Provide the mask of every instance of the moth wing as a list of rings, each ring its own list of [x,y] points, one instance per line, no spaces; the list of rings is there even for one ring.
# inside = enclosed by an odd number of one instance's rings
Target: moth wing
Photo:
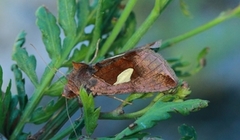
[[[168,90],[177,86],[177,78],[175,74],[172,69],[168,66],[167,62],[158,54],[148,48],[140,48],[135,50],[134,50],[113,58],[108,59],[99,63],[94,66],[97,70],[93,75],[97,80],[96,85],[90,88],[93,93],[98,95],[105,94],[109,95],[114,94],[118,94],[132,92],[155,92],[159,91],[159,92]],[[119,75],[125,70],[129,68],[133,68],[133,72],[131,76],[130,81],[122,83],[115,85],[114,84],[117,80],[118,75]]]

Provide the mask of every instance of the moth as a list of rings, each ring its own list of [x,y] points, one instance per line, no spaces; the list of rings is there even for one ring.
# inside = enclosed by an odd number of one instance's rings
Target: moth
[[[168,64],[160,54],[154,52],[151,48],[155,48],[160,45],[160,42],[156,42],[154,43],[145,45],[145,46],[137,48],[116,56],[106,59],[95,64],[91,65],[84,63],[79,63],[73,62],[73,70],[67,77],[68,81],[64,88],[63,95],[67,98],[72,98],[78,96],[80,87],[84,87],[87,91],[95,96],[100,95],[111,95],[128,93],[139,92],[137,93],[154,92],[162,92],[167,91],[176,87],[178,83],[178,79],[174,72]]]

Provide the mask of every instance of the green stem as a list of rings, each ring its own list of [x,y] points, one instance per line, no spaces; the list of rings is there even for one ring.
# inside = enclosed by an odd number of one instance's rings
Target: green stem
[[[163,10],[171,1],[172,0],[155,0],[155,4],[153,9],[150,14],[144,22],[134,34],[128,41],[121,50],[121,52],[123,52],[130,49],[134,47],[142,37],[152,25],[158,17]]]
[[[44,92],[50,84],[51,81],[55,74],[55,70],[54,72],[51,71],[53,70],[48,68],[56,68],[56,69],[60,68],[62,64],[66,59],[74,46],[75,45],[77,40],[76,38],[71,38],[73,39],[69,40],[68,44],[65,44],[65,47],[66,46],[62,52],[60,60],[52,60],[49,65],[45,70],[42,77],[39,87],[35,90],[32,97],[29,101],[23,113],[19,122],[10,138],[11,140],[15,140],[20,134],[25,124],[29,121],[29,116],[30,118],[31,114],[37,106],[41,100],[44,94]]]
[[[78,125],[83,125],[84,121],[83,123],[83,120],[77,123],[74,123],[73,126],[70,126],[69,126],[62,131],[56,135],[55,135],[50,139],[53,140],[60,140],[65,138],[70,134],[73,132],[73,127],[75,128],[74,129],[78,127],[80,126]],[[79,135],[78,137],[80,137]]]
[[[99,53],[100,57],[105,55],[108,50],[113,42],[115,40],[121,29],[125,23],[128,17],[131,12],[137,1],[138,0],[129,0],[127,4],[122,13],[122,14],[118,20],[110,35],[107,39],[103,46],[102,47]]]
[[[76,37],[78,43],[79,42],[80,42],[84,40],[89,40],[91,38],[91,34],[85,34],[84,31],[85,27],[81,29],[78,33]],[[87,20],[88,22],[87,21],[86,26],[90,24],[91,24],[91,20],[92,20],[97,10],[95,9],[93,9],[88,16]],[[84,37],[81,36],[88,36],[84,38]]]
[[[115,112],[105,113],[100,113],[99,119],[108,119],[115,120],[130,119],[134,119],[139,117],[146,113],[153,105],[155,103],[159,100],[165,95],[161,93],[157,95],[148,106],[141,110],[136,112],[126,114],[118,115],[120,114],[115,114]]]
[[[29,121],[29,116],[30,118],[31,114],[37,106],[41,100],[44,94],[45,89],[49,86],[51,81],[54,76],[55,72],[53,72],[47,68],[46,68],[42,77],[40,86],[35,90],[33,95],[32,97],[29,101],[22,115],[20,120],[13,133],[10,139],[17,139],[17,136],[19,136],[25,124]],[[71,39],[67,42],[68,43],[63,45],[65,45],[62,52],[60,60],[54,61],[53,59],[49,66],[58,69],[66,59],[73,48],[79,40],[83,40],[85,36],[81,34],[73,38],[69,38]],[[92,13],[89,17],[89,18],[93,17],[94,13],[93,11]]]
[[[168,40],[164,41],[160,49],[161,49],[161,50],[171,46],[181,41],[191,37],[204,31],[222,22],[240,14],[240,6],[237,7],[231,11],[222,13],[216,18],[209,22],[193,30],[186,33],[173,38]]]
[[[38,139],[48,139],[58,137],[64,137],[62,133],[55,134],[62,128],[62,127],[69,119],[67,114],[68,112],[70,117],[71,116],[79,109],[79,104],[78,104],[76,99],[71,99],[73,100],[69,100],[67,103],[69,107],[67,109],[66,107],[68,106],[64,106],[57,111],[54,115],[47,123],[42,129],[43,133]],[[70,127],[72,131],[65,131],[64,132],[65,137],[67,135],[73,131],[73,129],[75,129],[75,124],[73,123]],[[64,103],[66,103],[65,99],[63,99]],[[74,125],[74,128],[73,127],[72,125]],[[64,98],[63,96],[62,98]],[[66,133],[68,132],[68,134]]]
[[[34,92],[33,96],[32,97],[29,101],[23,113],[19,122],[10,138],[11,140],[15,140],[20,134],[21,133],[24,126],[29,120],[29,118],[34,110],[35,109],[42,98],[44,93],[44,90],[49,86],[50,82],[52,79],[54,75],[54,73],[50,72],[49,69],[46,69],[44,75],[45,75],[44,79],[45,78],[39,86]]]
[[[97,42],[101,35],[102,18],[103,14],[102,13],[102,8],[103,0],[99,0],[98,5],[96,19],[94,29],[91,43],[89,47],[89,50],[86,57],[85,58],[85,62],[89,62],[90,58],[92,54],[96,48],[96,46]]]

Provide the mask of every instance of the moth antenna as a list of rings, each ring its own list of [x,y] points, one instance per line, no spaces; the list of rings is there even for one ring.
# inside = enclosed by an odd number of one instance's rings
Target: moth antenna
[[[124,103],[131,105],[132,105],[132,103],[125,101],[112,95],[105,95],[108,97],[112,98],[121,102]]]
[[[67,98],[65,98],[65,103],[67,115],[69,119],[70,123],[72,127],[76,137],[78,138],[77,132],[76,131],[74,127],[74,125],[69,114],[68,107]]]
[[[99,44],[101,39],[98,39],[95,52],[94,55],[94,56],[90,62],[89,61],[90,64],[94,61],[97,56],[99,48]]]
[[[30,44],[35,50],[38,54],[42,60],[47,66],[50,70],[54,69],[56,73],[57,72],[61,73],[65,78],[66,76],[66,75],[60,71],[55,68],[51,68],[44,59],[37,49],[33,44]],[[71,125],[76,136],[77,137],[78,137],[77,133],[74,127],[74,125],[69,114],[68,107],[67,98],[65,98],[65,103],[67,115]],[[56,75],[60,80],[63,85],[65,84],[63,83],[58,75]]]
[[[54,72],[59,72],[60,73],[65,77],[67,76],[62,72],[58,70],[55,68],[51,68],[44,59],[37,49],[33,44],[30,44],[35,50],[38,54],[42,60],[50,70],[54,69],[56,71]],[[56,75],[59,79],[61,77],[59,77]]]

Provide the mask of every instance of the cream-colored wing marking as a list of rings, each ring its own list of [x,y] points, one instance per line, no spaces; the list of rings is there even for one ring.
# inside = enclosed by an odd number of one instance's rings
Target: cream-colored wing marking
[[[129,68],[123,71],[117,76],[117,80],[113,85],[121,84],[122,83],[129,82],[131,80],[131,76],[133,72],[133,68]]]

